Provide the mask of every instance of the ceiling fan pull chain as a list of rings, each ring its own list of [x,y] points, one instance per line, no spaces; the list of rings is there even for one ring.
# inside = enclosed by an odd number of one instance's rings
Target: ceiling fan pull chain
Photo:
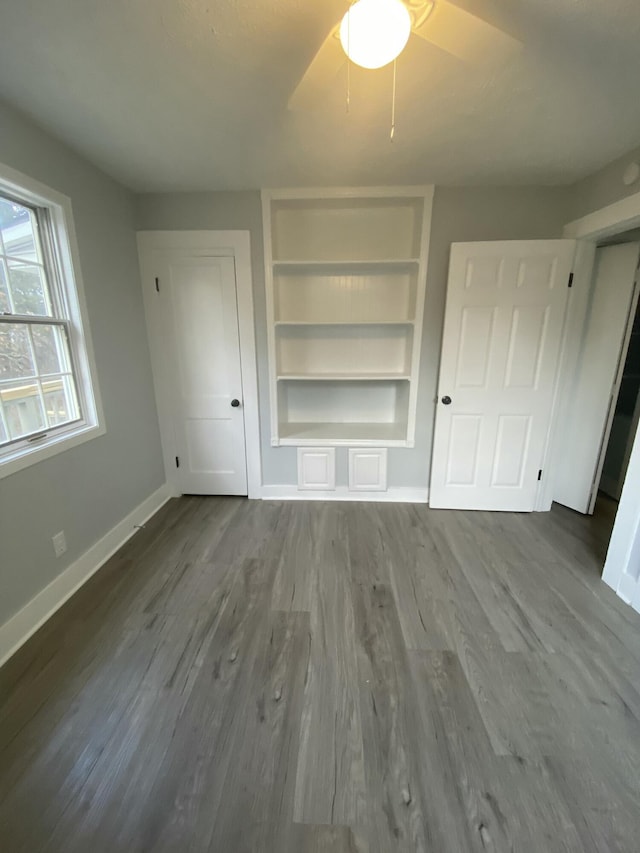
[[[393,62],[393,73],[392,96],[391,124],[390,137],[390,142],[394,142],[395,130],[395,113],[396,91],[396,76],[397,58]]]
[[[350,72],[351,62],[349,54],[350,46],[350,17],[347,17],[347,78],[346,101],[346,113],[349,114],[350,110]]]

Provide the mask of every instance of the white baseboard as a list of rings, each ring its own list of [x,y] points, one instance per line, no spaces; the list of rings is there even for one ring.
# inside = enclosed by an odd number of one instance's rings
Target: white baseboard
[[[411,503],[428,503],[428,488],[391,488],[385,491],[358,492],[350,491],[347,486],[338,486],[335,490],[325,491],[298,490],[295,485],[268,485],[262,487],[262,500],[311,500],[334,501],[400,502]]]
[[[0,667],[11,656],[136,532],[134,525],[141,525],[157,512],[171,497],[169,487],[165,484],[147,498],[53,580],[12,617],[0,627]]]

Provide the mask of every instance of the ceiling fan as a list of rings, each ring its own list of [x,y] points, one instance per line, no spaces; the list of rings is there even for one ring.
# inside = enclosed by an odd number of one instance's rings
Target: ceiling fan
[[[348,57],[357,64],[367,68],[378,68],[392,61],[403,49],[409,38],[418,37],[449,53],[472,66],[478,66],[503,62],[522,46],[519,41],[480,17],[446,0],[358,0],[354,3],[345,3],[345,16],[333,26],[289,99],[288,106],[290,110],[312,109],[321,103],[325,94]]]

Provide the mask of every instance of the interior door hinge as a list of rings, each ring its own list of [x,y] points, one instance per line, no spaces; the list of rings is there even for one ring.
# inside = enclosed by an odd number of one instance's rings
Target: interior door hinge
[[[542,470],[541,468],[538,472],[538,475],[537,480],[540,481],[542,477]]]
[[[161,291],[160,290],[159,285],[159,279],[157,276],[155,279],[155,287],[157,292]]]
[[[179,468],[180,466],[180,461],[178,456],[175,457],[176,467]]]
[[[570,288],[573,286],[574,274],[572,271],[569,276],[568,285],[569,289]]]

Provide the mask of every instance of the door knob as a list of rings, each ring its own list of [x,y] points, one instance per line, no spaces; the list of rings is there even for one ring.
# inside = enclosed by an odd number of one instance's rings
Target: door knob
[[[231,406],[235,408],[239,407],[240,405],[240,401],[237,399],[233,399],[231,402]]]
[[[450,405],[452,401],[450,397],[448,396],[443,396],[441,402],[445,405]]]

